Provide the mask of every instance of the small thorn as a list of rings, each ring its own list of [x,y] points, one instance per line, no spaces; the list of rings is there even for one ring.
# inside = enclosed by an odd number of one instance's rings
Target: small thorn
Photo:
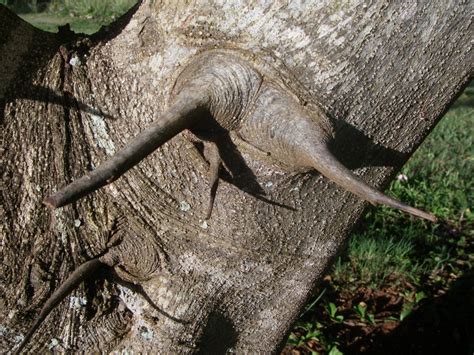
[[[346,190],[351,192],[374,205],[381,204],[403,211],[417,217],[425,219],[435,223],[438,219],[430,213],[418,209],[396,200],[386,195],[382,192],[369,185],[340,163],[329,151],[326,146],[320,146],[317,150],[318,154],[314,154],[312,158],[314,168],[320,172],[325,176]]]
[[[32,326],[18,347],[13,353],[16,354],[20,354],[22,350],[28,343],[36,331],[55,307],[60,303],[83,281],[87,278],[93,276],[97,271],[97,270],[105,265],[99,258],[94,258],[82,264],[70,274],[70,275],[48,299],[45,303],[40,313],[34,322]]]
[[[220,167],[222,163],[222,159],[220,155],[219,149],[215,143],[211,142],[206,142],[205,145],[206,148],[204,153],[209,162],[209,182],[210,186],[209,203],[205,219],[207,220],[211,218],[214,203],[217,189],[218,185]]]

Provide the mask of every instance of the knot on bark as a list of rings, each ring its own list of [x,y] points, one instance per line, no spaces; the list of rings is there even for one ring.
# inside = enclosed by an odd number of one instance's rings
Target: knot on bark
[[[183,93],[204,92],[207,98],[206,107],[214,120],[224,129],[230,131],[238,129],[243,118],[249,111],[257,95],[263,79],[259,72],[243,59],[232,52],[214,51],[202,53],[190,63],[180,74],[173,89],[173,98]]]

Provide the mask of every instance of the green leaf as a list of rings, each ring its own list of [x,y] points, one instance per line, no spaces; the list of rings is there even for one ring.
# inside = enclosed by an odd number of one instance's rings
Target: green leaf
[[[422,291],[415,293],[415,303],[419,303],[422,300],[426,298],[427,298],[426,294]]]
[[[406,317],[412,313],[412,308],[410,307],[408,307],[403,309],[400,315],[400,321],[403,321]]]
[[[329,355],[343,355],[343,353],[338,349],[336,345],[334,345],[330,350],[328,354]]]
[[[321,332],[317,330],[313,331],[308,332],[305,336],[305,339],[317,339],[321,334]]]
[[[357,306],[354,307],[354,309],[359,316],[362,321],[365,320],[366,310],[367,310],[367,306],[364,302],[360,302]]]
[[[337,307],[334,303],[330,302],[328,305],[328,309],[330,317],[333,318],[334,318],[337,312]]]

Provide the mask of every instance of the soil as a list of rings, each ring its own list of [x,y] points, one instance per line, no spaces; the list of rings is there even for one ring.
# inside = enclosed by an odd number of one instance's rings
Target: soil
[[[316,293],[326,290],[323,299],[299,320],[292,332],[295,341],[290,341],[282,351],[283,355],[312,354],[328,354],[332,355],[345,354],[465,354],[474,355],[474,271],[472,267],[474,242],[471,234],[468,244],[463,248],[466,258],[452,261],[463,271],[456,276],[447,266],[443,272],[436,275],[436,279],[431,275],[419,285],[397,279],[389,280],[385,286],[377,290],[366,287],[359,287],[351,291],[349,285],[338,285],[330,276],[326,276],[321,287]],[[334,316],[330,318],[327,305],[330,301],[337,306],[338,319]],[[361,303],[366,305],[366,317],[360,317],[354,309]],[[416,296],[421,287],[426,298],[416,300]],[[307,324],[320,324],[315,328],[308,330]],[[335,345],[340,352],[329,350]],[[404,312],[408,305],[412,312]],[[401,322],[401,313],[406,315]],[[369,313],[373,318],[369,319]]]
[[[447,292],[440,291],[438,295],[432,299],[420,302],[408,317],[401,322],[399,319],[404,301],[400,295],[398,287],[391,287],[381,290],[362,289],[353,294],[339,295],[336,302],[340,315],[347,315],[342,322],[330,320],[324,307],[318,307],[310,317],[325,325],[324,335],[329,339],[337,340],[339,350],[345,354],[473,354],[474,350],[474,272],[455,281]],[[325,353],[323,344],[315,339],[311,339],[298,346],[287,345],[281,354],[310,354],[312,350],[321,353]],[[375,324],[373,325],[356,317],[353,307],[362,300],[366,301],[368,310],[375,310]],[[297,328],[293,332],[305,333]]]

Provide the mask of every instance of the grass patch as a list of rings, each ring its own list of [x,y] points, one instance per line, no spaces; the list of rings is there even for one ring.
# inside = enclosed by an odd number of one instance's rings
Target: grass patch
[[[57,32],[59,26],[69,23],[72,30],[77,33],[91,34],[97,32],[101,27],[110,23],[130,9],[137,1],[133,0],[53,0],[43,12],[37,12],[37,2],[33,1],[27,7],[26,5],[21,8],[12,8],[20,17],[34,26],[48,32]]]
[[[55,33],[58,32],[58,27],[69,23],[72,30],[77,33],[93,34],[99,30],[103,25],[108,24],[101,21],[97,21],[84,18],[71,18],[60,14],[46,13],[30,13],[26,14],[18,14],[22,19],[30,23],[34,26],[42,30]]]
[[[110,23],[119,16],[123,14],[137,2],[136,0],[54,0],[49,8],[50,11],[74,18],[76,17],[80,17],[88,19],[93,19],[97,21]]]
[[[333,278],[348,285],[359,284],[364,284],[372,288],[376,288],[380,285],[386,282],[389,277],[392,280],[405,275],[414,273],[420,266],[413,263],[410,257],[415,253],[415,248],[413,243],[409,240],[404,239],[398,240],[391,238],[386,238],[370,239],[363,235],[357,235],[352,237],[349,247],[349,256],[345,259],[339,259],[334,267]]]
[[[421,278],[442,268],[450,259],[462,257],[463,247],[473,236],[474,215],[470,208],[473,204],[474,190],[473,178],[474,174],[474,126],[472,122],[474,115],[474,93],[473,86],[469,86],[401,171],[401,178],[392,182],[388,193],[396,198],[413,205],[424,206],[443,220],[437,225],[413,218],[393,209],[382,207],[373,209],[364,217],[363,222],[350,240],[347,255],[339,259],[333,270],[333,279],[356,286],[369,286],[373,288],[383,288],[388,278],[401,280],[406,279],[417,284]]]

